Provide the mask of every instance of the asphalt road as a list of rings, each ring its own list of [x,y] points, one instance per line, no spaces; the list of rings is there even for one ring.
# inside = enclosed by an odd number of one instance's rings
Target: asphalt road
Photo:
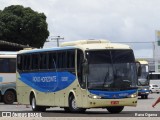
[[[47,109],[47,110],[48,111],[37,114],[38,115],[45,117],[93,117],[91,118],[98,117],[137,117],[154,117],[152,116],[150,115],[154,115],[158,114],[158,117],[160,117],[160,103],[154,108],[152,108],[152,105],[160,95],[160,94],[150,94],[148,98],[149,99],[143,99],[139,98],[138,101],[138,103],[136,107],[125,107],[123,111],[119,114],[111,114],[105,109],[89,109],[84,113],[79,114],[71,113],[67,113],[61,108],[56,107],[54,108]],[[25,105],[18,105],[17,107],[17,103],[15,103],[12,105],[6,105],[2,103],[0,103],[0,114],[5,111],[14,111],[22,114],[23,116],[24,114],[25,113],[30,115],[34,115],[32,113],[31,107],[27,108],[26,107]],[[17,115],[16,113],[15,115]],[[157,116],[153,116],[155,117]],[[146,116],[143,116],[144,115]]]

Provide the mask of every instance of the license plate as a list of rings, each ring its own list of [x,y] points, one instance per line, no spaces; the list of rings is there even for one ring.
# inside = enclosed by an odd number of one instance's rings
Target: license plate
[[[119,104],[119,101],[111,101],[112,106],[113,105],[115,105]]]

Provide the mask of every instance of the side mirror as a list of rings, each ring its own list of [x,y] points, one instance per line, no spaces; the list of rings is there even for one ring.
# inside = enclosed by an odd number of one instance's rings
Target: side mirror
[[[136,64],[138,77],[140,77],[142,73],[142,70],[140,62],[136,61]]]
[[[84,75],[89,74],[89,68],[87,60],[85,59],[82,65],[83,67],[83,73]]]

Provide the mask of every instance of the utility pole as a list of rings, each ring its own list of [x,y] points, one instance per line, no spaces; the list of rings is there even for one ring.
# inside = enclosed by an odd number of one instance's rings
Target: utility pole
[[[55,37],[51,38],[51,40],[56,40],[57,42],[57,47],[59,47],[59,40],[65,39],[59,36],[53,36]]]

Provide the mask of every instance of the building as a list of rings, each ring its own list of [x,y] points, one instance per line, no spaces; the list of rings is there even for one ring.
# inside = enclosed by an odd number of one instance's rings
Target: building
[[[15,43],[5,41],[1,40],[0,41],[0,51],[17,51],[21,50],[25,48],[33,48],[27,45],[23,45]]]

